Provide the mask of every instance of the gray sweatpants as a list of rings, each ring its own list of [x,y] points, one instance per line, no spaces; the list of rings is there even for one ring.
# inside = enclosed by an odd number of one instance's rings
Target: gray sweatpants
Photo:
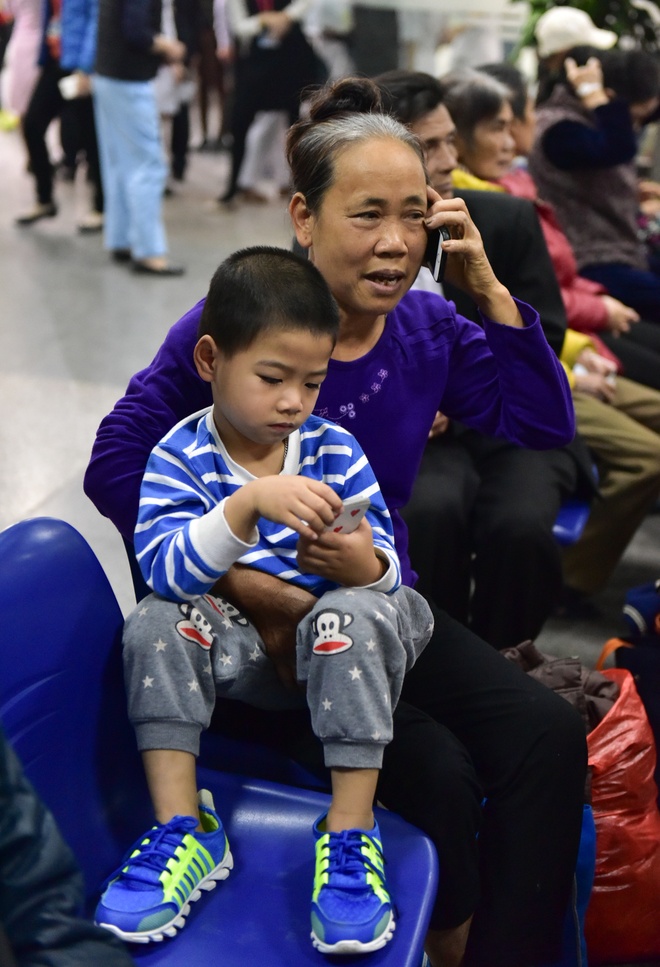
[[[261,708],[280,709],[309,706],[314,731],[323,743],[326,767],[381,768],[383,748],[392,739],[392,711],[397,704],[406,672],[410,669],[432,635],[433,619],[425,599],[410,588],[402,587],[392,595],[363,589],[340,589],[326,593],[299,624],[297,634],[297,678],[307,689],[298,693],[283,686],[255,628],[231,603],[208,594],[185,603],[170,602],[151,593],[128,617],[124,631],[124,664],[129,716],[137,734],[138,749],[177,749],[198,755],[201,730],[208,728],[217,697],[240,700]]]

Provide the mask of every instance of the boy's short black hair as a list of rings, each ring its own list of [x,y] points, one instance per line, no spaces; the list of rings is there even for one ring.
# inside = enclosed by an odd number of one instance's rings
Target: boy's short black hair
[[[198,338],[209,334],[225,355],[230,356],[248,348],[261,333],[271,329],[300,329],[319,335],[328,334],[335,342],[339,331],[339,309],[324,278],[312,263],[288,250],[267,246],[257,246],[236,251],[220,265],[212,278],[198,327]]]

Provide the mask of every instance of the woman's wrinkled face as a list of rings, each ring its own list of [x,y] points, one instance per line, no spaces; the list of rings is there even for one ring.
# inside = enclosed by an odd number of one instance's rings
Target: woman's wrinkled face
[[[327,281],[344,315],[348,317],[378,317],[392,310],[411,286],[421,266],[427,238],[423,222],[428,206],[425,175],[421,161],[412,148],[396,139],[384,136],[351,146],[341,151],[335,160],[334,181],[325,194],[317,212],[307,214],[303,224],[296,216],[296,197],[292,203],[291,210],[299,242],[310,249],[312,259]],[[305,206],[299,195],[298,208]]]
[[[515,144],[511,131],[513,116],[511,105],[507,100],[501,107],[499,111],[494,117],[479,122],[475,125],[470,140],[459,135],[458,148],[460,161],[471,173],[484,180],[496,181],[507,173],[510,168],[516,152]]]

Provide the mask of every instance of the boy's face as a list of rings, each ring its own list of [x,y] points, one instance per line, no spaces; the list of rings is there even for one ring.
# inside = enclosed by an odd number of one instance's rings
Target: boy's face
[[[333,345],[331,336],[314,334],[303,330],[287,330],[273,329],[262,334],[247,348],[227,358],[209,335],[201,338],[196,347],[195,358],[200,376],[212,384],[215,423],[229,452],[233,446],[256,445],[268,448],[278,445],[310,416],[316,403],[321,384],[326,374]]]

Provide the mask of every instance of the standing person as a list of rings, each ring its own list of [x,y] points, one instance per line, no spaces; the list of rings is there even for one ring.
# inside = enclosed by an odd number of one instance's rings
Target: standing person
[[[105,245],[116,262],[132,262],[133,271],[162,277],[181,275],[184,269],[168,260],[166,235],[162,217],[162,200],[167,173],[161,136],[154,81],[160,63],[182,64],[186,56],[186,48],[183,42],[162,32],[162,1],[156,0],[101,0],[99,7],[97,56],[94,95],[103,180],[106,194]]]
[[[230,180],[219,202],[230,203],[236,195],[248,131],[258,111],[286,111],[291,125],[298,117],[301,92],[310,85],[323,81],[327,75],[323,64],[302,32],[301,25],[311,0],[226,0],[227,30],[235,45],[234,68],[234,87],[230,127],[232,139]]]
[[[202,17],[201,3],[197,0],[163,0],[162,30],[169,38],[181,40],[186,46],[186,55],[183,63],[171,65],[161,65],[156,76],[156,97],[160,115],[170,121],[170,170],[174,180],[183,182],[188,162],[190,123],[190,103],[195,95],[195,83],[192,77],[192,63],[197,59],[199,31]]]
[[[420,576],[418,588],[433,598],[436,604],[499,650],[536,637],[559,601],[562,588],[561,550],[552,532],[561,502],[577,488],[590,495],[591,459],[579,438],[568,448],[543,451],[524,449],[453,421],[437,419],[404,514],[410,535],[412,560]],[[455,125],[447,108],[441,83],[427,73],[397,70],[376,77],[388,111],[420,137],[432,186],[445,198],[462,197],[482,237],[484,249],[499,278],[515,296],[536,306],[549,344],[559,356],[563,346],[566,322],[560,295],[536,213],[529,202],[494,193],[453,188],[452,174],[458,163]],[[454,300],[462,313],[478,321],[478,309],[448,278],[444,284],[445,296]],[[440,291],[427,269],[423,267],[414,285]]]
[[[34,207],[16,218],[16,225],[29,226],[42,219],[57,216],[57,206],[53,197],[54,170],[46,142],[46,133],[53,119],[70,114],[87,157],[89,179],[93,187],[93,209],[78,223],[78,230],[84,233],[101,231],[104,205],[92,100],[90,96],[90,75],[93,69],[96,49],[96,0],[46,0],[42,28],[42,41],[40,57],[41,70],[23,121],[23,132],[28,151],[31,171],[35,180],[37,202]],[[64,99],[59,82],[72,73],[74,89],[71,96]]]
[[[340,309],[340,332],[314,412],[351,430],[373,468],[391,515],[404,585],[415,584],[400,510],[408,500],[433,418],[438,409],[485,432],[508,436],[522,446],[549,447],[565,445],[575,429],[567,381],[540,328],[537,312],[513,299],[493,272],[462,200],[442,201],[426,181],[422,149],[416,137],[383,113],[377,88],[368,79],[346,79],[320,92],[312,102],[309,120],[299,122],[289,131],[288,154],[295,191],[289,209],[296,237],[328,283]],[[378,783],[378,800],[427,832],[436,845],[443,870],[426,944],[432,967],[527,967],[557,959],[562,924],[570,896],[582,820],[586,746],[582,721],[566,702],[527,677],[492,648],[430,603],[436,621],[432,639],[405,679]],[[126,394],[100,426],[85,480],[86,492],[130,541],[135,526],[142,475],[152,446],[179,420],[210,404],[208,388],[194,369],[193,354],[202,304],[198,304],[171,329],[153,364],[131,381]],[[297,626],[316,599],[274,577],[233,565],[217,592],[240,601],[284,679],[290,675]],[[483,315],[483,327],[461,317],[450,303],[434,294],[409,291],[421,265],[430,228],[449,226],[447,277],[470,293]],[[298,755],[316,748],[307,716],[303,714],[293,737]],[[278,712],[254,726],[265,738],[286,744]],[[230,703],[218,702],[230,718],[237,714]]]
[[[312,264],[287,251],[261,247],[233,253],[214,274],[204,308],[193,358],[200,377],[212,386],[213,407],[180,423],[152,451],[142,486],[135,545],[142,572],[154,592],[129,616],[124,633],[124,663],[131,719],[135,727],[158,824],[122,864],[100,901],[95,919],[127,940],[158,940],[180,925],[200,885],[199,846],[212,855],[216,869],[205,875],[224,879],[233,862],[221,822],[210,801],[199,811],[195,767],[201,731],[209,726],[217,696],[268,708],[300,708],[306,699],[332,781],[332,803],[315,824],[316,866],[311,916],[313,945],[324,953],[368,953],[385,945],[392,937],[396,919],[385,878],[381,837],[373,811],[378,775],[404,676],[430,637],[433,622],[424,598],[401,584],[390,516],[361,448],[348,432],[311,415],[338,334],[339,313],[325,282]],[[318,600],[297,628],[297,680],[306,687],[306,695],[289,692],[279,680],[255,629],[240,612],[241,600],[214,597],[214,585],[236,561],[305,589]],[[340,521],[348,499],[364,500],[369,509],[354,531]],[[176,903],[163,893],[162,875],[180,882]],[[150,874],[156,887],[135,893],[134,883]],[[154,635],[165,644],[154,656]]]
[[[0,5],[0,14],[3,32],[9,35],[4,53],[4,60],[1,64],[2,100],[2,109],[20,123],[26,112],[39,74],[39,67],[38,63],[42,29],[42,7],[41,0],[12,0]]]
[[[233,197],[227,200],[227,204],[237,200],[258,204],[266,203],[270,197],[260,189],[260,183],[267,178],[274,181],[283,194],[289,195],[289,174],[284,151],[285,135],[290,122],[288,112],[280,110],[258,110],[245,136],[244,151]],[[236,54],[236,48],[225,0],[214,0],[214,22],[218,45],[217,55],[225,70],[233,71]]]
[[[199,119],[202,139],[196,150],[205,151],[217,151],[222,145],[222,140],[228,129],[228,116],[227,105],[232,81],[230,67],[223,64],[217,53],[218,45],[214,28],[214,0],[200,0],[201,15],[197,38],[197,46],[200,54],[197,59]],[[217,110],[217,118],[215,123],[216,137],[211,136],[208,113]]]

